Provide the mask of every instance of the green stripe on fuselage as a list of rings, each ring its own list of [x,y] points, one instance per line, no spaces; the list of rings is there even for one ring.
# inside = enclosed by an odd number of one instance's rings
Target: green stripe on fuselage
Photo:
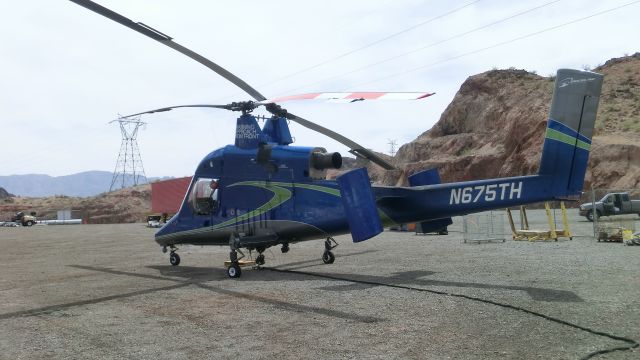
[[[558,141],[572,146],[576,146],[587,151],[591,151],[590,150],[591,145],[584,141],[580,140],[556,130],[548,128],[545,135],[546,138]]]
[[[251,218],[259,216],[277,207],[287,201],[292,197],[291,191],[285,188],[300,188],[324,193],[338,197],[341,197],[339,189],[323,186],[300,183],[272,182],[259,181],[245,181],[229,185],[229,187],[238,186],[251,186],[265,189],[273,192],[274,195],[268,202],[257,208],[244,214],[213,226],[212,229],[218,229],[226,227]],[[384,226],[389,226],[394,225],[397,223],[378,207],[378,213]]]
[[[291,191],[280,186],[273,185],[273,183],[253,181],[248,181],[244,182],[241,182],[230,185],[229,187],[242,185],[247,186],[252,186],[265,189],[273,192],[274,194],[272,198],[264,204],[253,210],[244,214],[216,225],[211,228],[216,229],[225,227],[248,219],[254,217],[259,216],[289,200],[292,195]]]

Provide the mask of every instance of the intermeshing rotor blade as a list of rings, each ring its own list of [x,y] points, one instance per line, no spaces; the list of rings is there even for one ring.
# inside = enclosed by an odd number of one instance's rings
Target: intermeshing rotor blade
[[[284,109],[280,114],[288,119],[297,123],[305,127],[320,133],[333,139],[350,148],[350,152],[359,157],[365,158],[377,164],[387,170],[392,170],[396,168],[374,152],[366,148],[338,133],[298,116],[287,112]],[[214,108],[230,110],[241,110],[244,108],[253,108],[255,103],[249,102],[247,103],[234,103],[226,105],[210,105],[206,104],[186,105],[171,106],[147,111],[129,115],[123,116],[120,119],[128,118],[140,115],[169,111],[178,108]],[[278,105],[274,105],[279,109]]]
[[[166,107],[147,111],[129,115],[123,116],[120,118],[127,118],[147,114],[170,111],[170,110],[178,108],[214,108],[230,110],[230,105],[211,105],[204,104],[200,105],[182,105]]]
[[[362,146],[340,134],[303,118],[287,112],[285,115],[286,118],[312,130],[313,130],[331,138],[350,148],[352,153],[357,156],[367,159],[373,162],[387,170],[392,170],[396,169],[393,165],[382,158],[374,152]]]
[[[125,26],[165,45],[187,56],[205,66],[231,82],[251,96],[261,105],[273,105],[277,102],[286,100],[273,99],[269,101],[260,93],[241,79],[225,69],[193,51],[173,41],[171,37],[142,23],[133,21],[121,15],[90,0],[69,0],[75,3]],[[286,112],[286,118],[310,129],[323,134],[349,147],[354,155],[368,159],[388,170],[396,169],[394,166],[372,151],[337,133],[312,122]],[[124,118],[151,113],[161,112],[184,107],[204,107],[237,110],[253,109],[257,103],[243,103],[227,105],[184,105],[162,108],[125,116]],[[367,99],[382,98],[384,93],[348,93],[350,94],[341,98],[350,101],[358,101]],[[413,98],[418,99],[433,95],[428,93],[420,93]],[[390,93],[389,98],[394,97]]]
[[[133,21],[111,10],[89,0],[69,0],[88,9],[132,29],[175,50],[187,56],[205,66],[231,82],[250,95],[257,101],[261,101],[267,98],[245,82],[230,72],[220,66],[189,49],[173,41],[172,38],[142,23]]]
[[[310,93],[278,97],[260,101],[258,102],[259,104],[278,103],[301,100],[321,100],[339,102],[355,102],[367,100],[417,100],[426,98],[436,93],[420,92],[325,92],[323,93]]]

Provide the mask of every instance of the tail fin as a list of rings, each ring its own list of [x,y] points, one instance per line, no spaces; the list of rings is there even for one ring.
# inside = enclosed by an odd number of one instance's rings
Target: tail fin
[[[548,175],[553,176],[552,187],[553,194],[557,197],[581,194],[590,150],[596,114],[603,80],[603,75],[591,72],[567,69],[560,69],[557,73],[556,81],[542,153],[539,175]]]
[[[409,176],[408,180],[411,187],[429,185],[440,184],[441,182],[440,176],[437,168],[431,168]],[[451,217],[425,221],[418,223],[419,228],[416,229],[416,232],[427,233],[444,230],[453,223]]]

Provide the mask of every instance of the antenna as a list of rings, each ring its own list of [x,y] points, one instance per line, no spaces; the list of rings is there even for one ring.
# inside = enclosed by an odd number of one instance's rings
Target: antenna
[[[395,156],[396,150],[397,141],[394,139],[388,139],[388,144],[390,145],[390,149],[389,152],[391,156]]]
[[[147,180],[137,142],[137,136],[139,128],[147,123],[141,121],[139,117],[128,118],[120,117],[116,120],[114,120],[108,123],[118,122],[121,130],[122,140],[119,154],[117,160],[110,187],[109,192],[113,191],[117,183],[120,183],[120,188],[124,188],[128,185],[137,185],[143,183],[147,183]]]

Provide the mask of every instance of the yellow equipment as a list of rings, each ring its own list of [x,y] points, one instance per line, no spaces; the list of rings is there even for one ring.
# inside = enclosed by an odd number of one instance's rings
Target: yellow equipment
[[[539,230],[535,230],[529,229],[529,225],[526,211],[524,206],[520,206],[520,221],[521,229],[516,229],[510,209],[506,209],[508,216],[510,225],[512,232],[512,236],[513,240],[526,240],[530,241],[541,240],[552,240],[557,241],[559,237],[566,237],[572,240],[572,236],[570,230],[565,206],[564,202],[560,202],[562,217],[563,229],[556,229],[554,220],[552,216],[550,207],[547,201],[545,204],[545,208],[549,226],[549,229]]]
[[[255,266],[256,265],[256,261],[252,260],[238,260],[238,265],[241,267],[251,266]],[[228,260],[224,262],[224,266],[228,268],[229,267],[231,266],[232,262],[229,260]]]

